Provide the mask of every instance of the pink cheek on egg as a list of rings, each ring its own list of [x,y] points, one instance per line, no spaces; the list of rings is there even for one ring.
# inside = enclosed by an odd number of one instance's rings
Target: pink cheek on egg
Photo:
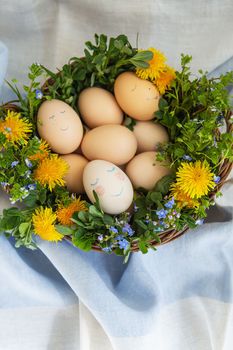
[[[125,177],[123,173],[119,171],[114,174],[117,179],[121,181],[124,181],[125,179]]]
[[[96,187],[95,188],[96,193],[100,196],[103,196],[105,192],[105,190],[103,186],[100,185]]]

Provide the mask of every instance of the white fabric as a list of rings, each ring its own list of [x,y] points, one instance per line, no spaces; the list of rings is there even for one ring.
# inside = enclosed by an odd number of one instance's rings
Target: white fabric
[[[229,180],[224,189],[224,196],[217,201],[218,206],[209,213],[209,223],[148,255],[135,254],[126,267],[119,258],[105,257],[97,253],[81,253],[66,242],[56,245],[40,242],[40,251],[30,252],[23,249],[16,250],[11,242],[0,236],[0,350],[125,350],[131,348],[138,350],[233,350],[233,315],[232,311],[233,297],[233,269],[232,184]],[[70,57],[82,54],[85,40],[92,40],[94,32],[115,36],[124,32],[136,46],[136,34],[139,33],[139,47],[155,46],[166,54],[170,65],[178,67],[180,52],[193,54],[193,72],[200,68],[211,71],[228,62],[217,70],[216,74],[228,68],[233,69],[233,0],[198,0],[194,1],[170,0],[114,0],[49,0],[0,0],[0,40],[5,42],[9,50],[8,79],[16,78],[23,83],[27,81],[27,67],[33,62],[39,62],[52,69],[62,66]],[[5,195],[1,192],[0,209],[10,205]],[[9,91],[5,84],[4,95],[0,99],[10,99]]]
[[[200,68],[211,71],[228,59],[233,56],[233,45],[232,26],[233,5],[232,0],[197,0],[193,1],[177,0],[127,0],[69,0],[65,1],[45,0],[0,0],[0,36],[9,48],[9,66],[7,78],[15,77],[21,81],[25,81],[27,68],[32,62],[39,62],[53,69],[66,63],[69,58],[83,53],[84,42],[93,39],[94,33],[104,33],[113,36],[123,33],[127,35],[132,43],[136,45],[136,37],[139,32],[139,47],[146,48],[152,46],[159,48],[166,54],[171,65],[178,67],[180,53],[187,53],[193,55],[193,68],[195,72]]]
[[[1,95],[1,90],[6,73],[8,60],[8,50],[4,43],[0,41],[0,97]]]
[[[162,310],[156,323],[152,326],[153,330],[147,336],[128,338],[112,338],[112,346],[106,334],[90,312],[83,304],[79,309],[77,306],[62,308],[21,308],[14,310],[8,309],[0,311],[1,331],[0,329],[1,341],[0,339],[1,349],[8,350],[27,350],[31,349],[42,350],[101,350],[128,349],[132,348],[137,349],[152,349],[171,350],[182,349],[195,350],[199,349],[230,350],[233,348],[232,330],[233,318],[233,313],[232,306],[218,301],[204,298],[193,298],[169,305]]]

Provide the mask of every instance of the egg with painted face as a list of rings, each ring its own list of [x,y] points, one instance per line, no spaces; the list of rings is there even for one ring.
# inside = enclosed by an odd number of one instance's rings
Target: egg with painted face
[[[116,100],[120,107],[126,114],[135,119],[145,121],[153,119],[155,117],[154,113],[159,110],[159,103],[160,95],[158,90],[152,82],[137,77],[135,73],[131,72],[124,72],[119,75],[116,79],[114,85],[114,92]]]
[[[37,129],[40,136],[43,139],[48,143],[53,151],[60,154],[67,154],[71,153],[77,149],[81,142],[83,135],[83,127],[80,119],[78,115],[73,108],[72,108],[66,103],[62,101],[56,99],[52,99],[42,103],[38,111],[37,118]]]
[[[83,183],[87,196],[93,204],[95,200],[93,192],[94,190],[97,194],[99,199],[100,205],[103,211],[109,214],[119,214],[123,212],[129,208],[133,200],[133,188],[131,183],[127,175],[118,167],[112,163],[107,161],[101,160],[94,160],[89,162],[84,169],[83,176]]]

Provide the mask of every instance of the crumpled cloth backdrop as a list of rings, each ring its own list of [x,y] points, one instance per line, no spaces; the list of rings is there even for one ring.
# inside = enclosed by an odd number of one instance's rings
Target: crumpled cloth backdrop
[[[0,350],[126,350],[130,348],[152,350],[233,350],[233,268],[232,183],[230,179],[223,188],[224,197],[218,199],[217,204],[210,212],[205,224],[171,243],[159,248],[157,252],[151,252],[145,256],[139,253],[132,255],[128,264],[123,266],[121,257],[108,256],[94,252],[83,253],[65,241],[56,245],[38,240],[39,248],[35,253],[25,249],[16,250],[13,243],[0,236]],[[9,47],[9,62],[7,78],[18,78],[22,83],[26,81],[27,67],[33,62],[39,62],[53,69],[62,65],[72,56],[82,54],[85,40],[92,40],[94,32],[115,35],[125,32],[132,42],[136,43],[136,33],[139,32],[139,47],[157,46],[167,55],[169,64],[178,67],[180,52],[193,54],[193,72],[201,68],[220,73],[233,68],[233,0],[198,0],[194,1],[144,0],[125,1],[101,0],[21,0],[0,0],[0,39]],[[1,209],[10,205],[2,191],[0,205]],[[10,92],[5,85],[1,100],[10,98]]]

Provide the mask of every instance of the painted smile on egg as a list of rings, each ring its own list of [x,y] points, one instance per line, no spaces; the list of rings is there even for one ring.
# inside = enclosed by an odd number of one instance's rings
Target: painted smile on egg
[[[116,194],[115,194],[110,195],[114,197],[118,197],[123,193],[124,187],[124,186],[122,186],[120,192],[119,192]]]
[[[137,84],[135,84],[135,86],[132,90],[131,88],[131,92],[135,91],[137,86]]]
[[[60,128],[61,131],[67,131],[69,128],[69,126],[64,127],[66,128]]]
[[[152,97],[150,98],[148,97],[145,99],[149,101],[154,99],[155,100],[159,99],[158,98],[158,96],[154,96],[156,97]]]

